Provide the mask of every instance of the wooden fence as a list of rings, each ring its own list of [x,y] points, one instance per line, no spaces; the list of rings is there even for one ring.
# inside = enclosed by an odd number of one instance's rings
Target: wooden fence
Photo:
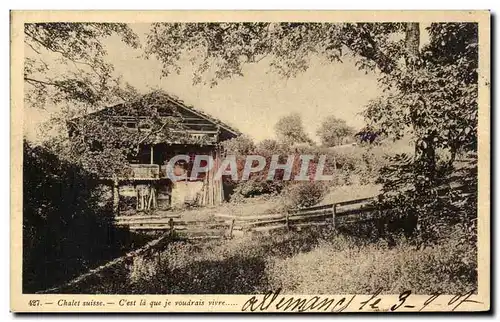
[[[180,219],[181,215],[173,215],[153,216],[123,216],[115,218],[115,221],[118,226],[128,227],[131,231],[138,232],[170,232],[170,236],[191,239],[201,239],[222,238],[227,237],[228,225],[226,221],[222,220],[190,220]]]
[[[330,226],[333,230],[338,225],[359,221],[369,220],[373,217],[373,213],[375,209],[373,205],[374,198],[364,198],[331,204],[316,206],[294,210],[280,214],[266,214],[240,217],[222,214],[216,214],[216,218],[222,218],[227,220],[231,220],[232,228],[232,232],[231,236],[243,235],[249,233],[267,232],[277,230],[289,231],[290,230],[301,230],[302,228],[316,226]]]
[[[146,216],[124,216],[115,218],[118,226],[128,226],[131,231],[170,231],[170,235],[190,239],[232,238],[240,235],[278,230],[300,230],[305,227],[318,226],[330,226],[334,229],[339,225],[360,221],[370,220],[373,216],[375,209],[373,205],[374,198],[365,198],[306,208],[276,214],[264,214],[249,216],[237,216],[225,214],[215,214],[214,218],[203,220],[183,220],[180,215]]]

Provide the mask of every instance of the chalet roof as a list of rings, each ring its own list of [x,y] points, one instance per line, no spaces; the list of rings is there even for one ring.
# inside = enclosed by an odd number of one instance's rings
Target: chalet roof
[[[137,114],[141,114],[142,109],[140,107],[143,102],[150,101],[157,101],[158,109],[161,110],[166,111],[173,107],[189,112],[215,125],[228,132],[234,136],[238,136],[242,134],[240,131],[229,125],[197,109],[190,105],[188,105],[180,99],[163,91],[154,91],[153,93],[146,94],[131,102],[122,103],[107,107],[101,110],[88,114],[99,116],[103,115],[114,116],[137,116]],[[133,114],[130,113],[131,109],[124,109],[125,103],[132,107]],[[147,117],[146,113],[144,116]]]

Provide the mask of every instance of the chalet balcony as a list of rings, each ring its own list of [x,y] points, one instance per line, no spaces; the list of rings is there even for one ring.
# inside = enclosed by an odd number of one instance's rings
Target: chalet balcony
[[[160,166],[156,164],[130,164],[130,166],[132,170],[132,178],[135,179],[156,179],[160,178]]]

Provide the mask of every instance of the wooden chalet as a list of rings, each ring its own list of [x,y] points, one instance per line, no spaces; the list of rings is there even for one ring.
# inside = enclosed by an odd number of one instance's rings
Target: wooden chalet
[[[180,100],[162,92],[155,92],[144,96],[135,102],[124,103],[109,107],[86,116],[96,118],[100,121],[107,122],[115,128],[126,129],[130,131],[140,130],[147,143],[138,144],[138,151],[128,158],[128,174],[111,178],[102,178],[113,185],[113,204],[115,211],[133,208],[139,211],[143,210],[179,208],[189,205],[219,205],[225,198],[222,180],[214,180],[214,174],[221,161],[221,142],[237,137],[240,133],[226,124],[185,104]],[[195,155],[212,155],[215,162],[212,170],[201,174],[195,179],[190,178],[190,172]],[[176,164],[174,171],[176,175],[187,174],[187,180],[172,182],[166,175],[166,165],[173,156],[181,154],[190,156],[190,162]],[[75,131],[70,128],[70,136]],[[167,138],[160,134],[168,133]]]

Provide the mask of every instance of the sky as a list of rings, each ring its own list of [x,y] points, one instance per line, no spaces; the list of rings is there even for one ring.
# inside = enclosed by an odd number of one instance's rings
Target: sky
[[[238,76],[222,81],[213,88],[207,85],[192,85],[192,68],[189,64],[183,67],[180,74],[162,77],[160,61],[153,57],[146,59],[143,55],[143,49],[132,49],[120,41],[118,37],[112,37],[104,41],[110,62],[114,64],[116,74],[145,94],[154,89],[161,89],[176,96],[188,104],[214,117],[235,127],[257,141],[275,137],[274,125],[280,118],[291,113],[300,113],[306,131],[313,139],[318,140],[315,132],[325,118],[331,115],[343,119],[357,130],[365,124],[363,118],[360,114],[368,102],[380,94],[375,74],[358,70],[353,61],[348,57],[343,58],[343,63],[333,63],[327,62],[318,57],[312,59],[308,70],[294,78],[285,79],[269,69],[268,61],[264,60],[256,64],[246,65],[243,78]],[[25,131],[28,138],[38,136],[37,126],[48,119],[53,111],[31,111],[25,121]],[[129,24],[138,35],[145,46],[145,36],[149,29],[149,24]]]

